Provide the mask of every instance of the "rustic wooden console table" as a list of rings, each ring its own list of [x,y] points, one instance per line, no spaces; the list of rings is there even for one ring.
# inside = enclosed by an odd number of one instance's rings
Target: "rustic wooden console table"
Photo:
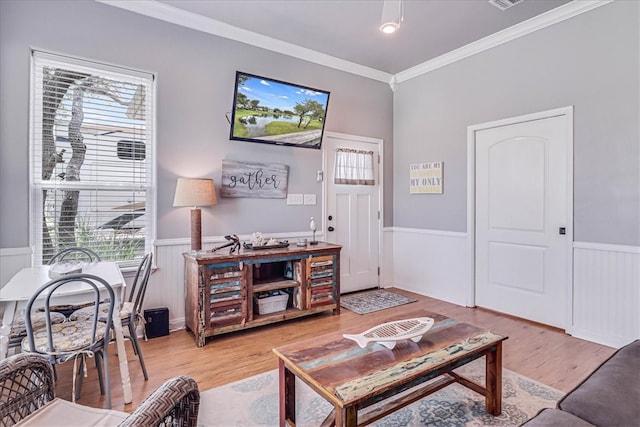
[[[335,315],[340,311],[340,246],[321,242],[316,245],[301,247],[291,244],[286,248],[249,250],[242,248],[239,253],[229,254],[227,249],[217,252],[185,253],[185,315],[187,328],[194,333],[197,346],[202,348],[207,337],[309,315],[332,309]],[[257,304],[261,296],[267,298],[275,294],[280,294],[279,300],[287,300],[273,312],[260,312]]]

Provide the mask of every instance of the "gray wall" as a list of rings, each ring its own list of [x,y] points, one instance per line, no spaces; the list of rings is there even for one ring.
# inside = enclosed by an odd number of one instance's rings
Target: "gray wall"
[[[185,238],[189,236],[189,208],[172,208],[176,177],[181,176],[212,177],[219,185],[222,159],[280,163],[289,165],[289,193],[315,193],[321,202],[321,184],[315,181],[316,170],[321,169],[322,157],[320,150],[247,143],[228,140],[229,126],[225,115],[232,107],[235,71],[239,70],[331,91],[326,130],[384,139],[387,158],[385,219],[388,226],[392,224],[392,92],[387,84],[354,75],[153,19],[92,1],[1,1],[0,6],[0,188],[0,248],[24,247],[28,245],[29,163],[28,156],[30,47],[155,73],[157,77],[157,235],[158,239]],[[309,216],[321,217],[321,206],[287,206],[284,199],[220,199],[217,206],[203,209],[203,235],[246,234],[256,231],[267,233],[307,231]]]
[[[190,234],[188,208],[171,208],[176,176],[210,176],[220,182],[221,159],[274,162],[290,165],[289,192],[320,194],[320,184],[315,182],[315,170],[322,168],[320,151],[229,141],[225,113],[231,110],[234,72],[241,70],[331,91],[326,130],[385,139],[386,162],[385,191],[385,225],[453,231],[466,231],[466,130],[469,125],[570,105],[575,105],[574,180],[575,241],[640,245],[639,2],[621,0],[429,73],[399,84],[394,97],[386,84],[180,27],[94,2],[4,1],[0,4],[0,248],[28,246],[28,145],[29,51],[31,47],[148,71],[157,74],[158,238],[185,238]],[[203,209],[203,234],[306,231],[307,217],[320,215],[320,207],[287,206],[283,200],[221,199],[218,206]],[[444,195],[408,195],[408,164],[439,159],[445,162]]]
[[[394,97],[394,226],[466,232],[467,126],[565,106],[574,105],[574,236],[575,241],[630,245],[640,245],[640,21],[640,3],[636,1],[617,1],[400,84]],[[408,187],[409,163],[444,160],[444,195],[410,195]]]

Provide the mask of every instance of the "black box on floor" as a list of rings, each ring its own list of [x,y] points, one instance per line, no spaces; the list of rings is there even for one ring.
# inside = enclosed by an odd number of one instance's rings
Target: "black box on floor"
[[[169,311],[167,307],[144,310],[144,315],[146,332],[147,338],[152,338],[169,335]]]

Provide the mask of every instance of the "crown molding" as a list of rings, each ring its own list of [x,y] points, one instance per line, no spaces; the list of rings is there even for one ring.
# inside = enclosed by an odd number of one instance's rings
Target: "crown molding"
[[[115,0],[96,0],[97,2],[116,7],[189,28],[279,53],[335,69],[386,83],[392,79],[392,74],[345,60],[250,31],[236,27],[214,19],[176,8],[172,6],[152,0],[131,0],[127,1]]]
[[[130,11],[178,25],[268,50],[389,84],[393,91],[400,83],[451,64],[476,54],[576,16],[612,2],[614,0],[576,0],[457,49],[393,75],[376,69],[358,64],[293,44],[236,27],[214,19],[183,10],[152,0],[95,0],[98,2]]]
[[[558,23],[612,2],[614,0],[576,0],[525,21],[459,48],[394,75],[395,85],[443,67],[471,56],[529,34],[552,25]]]

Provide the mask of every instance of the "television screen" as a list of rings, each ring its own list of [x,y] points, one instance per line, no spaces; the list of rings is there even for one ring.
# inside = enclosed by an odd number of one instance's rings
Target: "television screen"
[[[254,142],[320,149],[322,140],[329,97],[329,92],[304,86],[258,76],[238,71],[236,77],[230,139]]]

